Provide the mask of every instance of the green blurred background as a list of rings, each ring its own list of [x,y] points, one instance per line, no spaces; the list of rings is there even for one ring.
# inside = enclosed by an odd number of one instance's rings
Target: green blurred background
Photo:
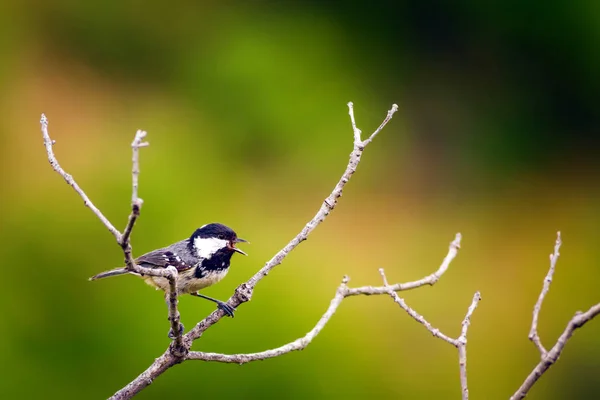
[[[464,235],[462,251],[438,285],[403,294],[408,303],[448,335],[458,336],[460,323],[476,289],[484,296],[469,330],[468,367],[471,396],[476,399],[508,399],[538,361],[539,355],[527,338],[532,310],[546,273],[557,230],[563,231],[564,244],[552,288],[542,310],[540,328],[543,343],[550,347],[574,313],[600,301],[600,161],[600,51],[600,3],[596,1],[392,2],[204,2],[81,1],[4,1],[0,17],[1,81],[0,160],[2,176],[0,227],[5,282],[0,330],[4,370],[0,385],[4,398],[105,398],[143,371],[168,346],[166,312],[162,296],[131,276],[90,283],[87,277],[122,263],[122,255],[113,238],[48,164],[39,131],[39,114],[47,113],[58,159],[119,229],[125,225],[130,197],[130,143],[137,128],[147,129],[151,146],[141,153],[140,196],[146,201],[132,240],[136,255],[184,238],[200,225],[215,221],[226,223],[251,242],[248,258],[236,257],[227,280],[204,293],[223,299],[255,272],[312,217],[343,171],[353,144],[346,103],[354,101],[358,125],[367,134],[380,123],[393,102],[400,111],[364,154],[363,161],[333,215],[257,287],[253,301],[207,332],[194,349],[229,353],[258,351],[279,346],[305,334],[325,311],[344,273],[354,286],[381,283],[377,269],[384,266],[391,281],[416,280],[437,269],[456,231]],[[171,369],[140,394],[140,400],[171,397],[324,399],[381,397],[450,399],[460,397],[456,349],[434,338],[386,296],[349,298],[307,350],[244,366],[189,362]],[[531,399],[596,399],[600,392],[600,321],[593,321],[573,337],[560,360],[533,388]],[[180,299],[183,322],[189,328],[213,310],[212,305],[191,297]]]

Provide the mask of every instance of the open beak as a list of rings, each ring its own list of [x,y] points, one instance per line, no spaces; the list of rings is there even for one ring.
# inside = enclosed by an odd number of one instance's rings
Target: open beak
[[[236,247],[235,248],[235,243],[249,243],[249,242],[245,240],[240,238],[236,238],[233,243],[231,248],[236,252],[237,252],[243,255],[247,256],[247,253]]]

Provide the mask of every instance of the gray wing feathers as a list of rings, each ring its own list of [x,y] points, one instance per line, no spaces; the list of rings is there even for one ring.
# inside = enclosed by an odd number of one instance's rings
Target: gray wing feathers
[[[141,256],[136,259],[136,263],[145,267],[156,268],[165,268],[169,266],[174,266],[179,271],[184,271],[193,267],[194,265],[189,261],[187,245],[187,239],[176,243],[168,247],[150,252]]]

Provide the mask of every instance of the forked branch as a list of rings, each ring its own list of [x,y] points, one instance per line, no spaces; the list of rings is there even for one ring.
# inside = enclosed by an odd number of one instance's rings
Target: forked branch
[[[587,311],[583,313],[578,311],[572,319],[568,323],[565,329],[552,348],[548,351],[544,348],[539,337],[537,328],[539,315],[543,301],[549,290],[559,255],[559,251],[562,243],[561,233],[557,231],[557,237],[553,253],[550,256],[550,267],[543,284],[542,290],[533,310],[532,325],[529,335],[529,339],[536,345],[541,355],[541,361],[534,368],[517,391],[512,395],[511,400],[523,399],[527,394],[536,382],[559,358],[567,342],[571,337],[576,329],[581,327],[586,323],[595,317],[600,314],[600,303],[593,306]]]
[[[309,235],[333,210],[342,194],[344,188],[354,174],[361,159],[364,149],[392,118],[399,107],[394,103],[381,124],[366,140],[362,140],[360,131],[356,126],[353,103],[349,101],[348,108],[354,135],[354,141],[353,150],[350,154],[349,161],[343,174],[328,197],[324,200],[316,214],[302,229],[298,234],[279,251],[251,278],[237,288],[234,294],[228,301],[229,305],[236,308],[241,304],[250,300],[255,287],[273,268],[282,263],[286,256],[301,243],[306,240]],[[203,332],[223,317],[224,313],[216,309],[212,314],[201,321],[189,332],[185,336],[185,341],[192,341],[198,339]]]
[[[344,298],[359,295],[370,295],[389,294],[398,295],[393,291],[380,292],[372,287],[366,286],[359,288],[349,288],[347,285],[349,281],[349,277],[345,276],[336,291],[335,295],[331,301],[329,307],[314,327],[305,335],[285,345],[272,349],[257,353],[237,354],[224,354],[192,351],[188,354],[187,359],[241,364],[276,357],[293,351],[305,349],[310,343],[326,325],[337,310]],[[460,244],[460,234],[457,234],[455,239],[450,246],[449,254],[454,254],[450,257],[454,259],[456,247]],[[421,317],[417,321],[423,324],[433,333],[434,329]],[[455,340],[448,338],[455,347]],[[383,287],[392,288],[385,282]],[[428,283],[422,283],[422,286]],[[380,270],[382,274],[384,270]],[[407,284],[399,284],[403,286]]]
[[[143,201],[138,196],[139,156],[139,149],[150,144],[143,141],[146,135],[146,131],[138,130],[131,145],[132,149],[132,191],[131,212],[126,226],[123,233],[116,229],[113,225],[92,202],[70,174],[61,167],[56,158],[53,151],[53,146],[56,142],[50,138],[48,127],[48,118],[42,113],[40,121],[43,139],[49,161],[52,167],[80,196],[84,200],[84,204],[96,215],[114,237],[124,253],[126,267],[131,271],[143,275],[166,277],[169,281],[170,285],[169,308],[169,318],[173,332],[177,332],[174,342],[174,348],[182,349],[182,337],[180,330],[179,313],[177,309],[177,288],[176,284],[177,270],[173,267],[158,269],[145,268],[136,264],[132,256],[132,251],[130,239],[133,228],[139,216]]]
[[[90,208],[92,212],[96,215],[118,242],[120,243],[122,239],[122,235],[92,202],[75,181],[72,176],[64,171],[58,162],[53,152],[53,146],[56,142],[50,138],[48,131],[48,118],[42,113],[40,121],[43,139],[46,150],[49,163],[56,172],[63,177],[67,184],[71,186],[80,196],[83,200],[86,207]]]
[[[562,241],[560,232],[557,232],[557,238],[556,240],[553,254],[550,254],[550,268],[544,280],[542,290],[534,307],[533,312],[532,323],[529,335],[529,339],[535,344],[539,351],[542,359],[547,355],[547,351],[542,344],[537,330],[539,314],[540,313],[543,301],[550,288],[559,254],[560,246],[562,245]]]
[[[227,354],[192,351],[185,358],[190,360],[213,361],[217,362],[243,364],[275,357],[306,348],[330,320],[346,297],[361,295],[374,295],[389,294],[400,307],[404,310],[414,319],[421,324],[433,335],[449,343],[459,350],[459,366],[462,391],[462,399],[467,400],[468,396],[466,365],[466,354],[467,332],[471,317],[481,298],[478,291],[474,296],[472,302],[462,323],[461,335],[456,339],[451,338],[432,326],[425,318],[407,305],[405,301],[398,296],[395,290],[407,290],[432,283],[426,277],[418,281],[399,284],[389,285],[383,269],[379,269],[384,285],[380,287],[365,286],[360,288],[351,288],[347,286],[349,279],[346,275],[343,279],[326,311],[313,328],[306,335],[279,347],[255,353],[237,354]],[[461,234],[457,234],[455,239],[450,245],[449,251],[438,271],[441,271],[437,279],[446,271],[450,263],[455,256],[460,245]],[[392,289],[397,287],[407,289]]]

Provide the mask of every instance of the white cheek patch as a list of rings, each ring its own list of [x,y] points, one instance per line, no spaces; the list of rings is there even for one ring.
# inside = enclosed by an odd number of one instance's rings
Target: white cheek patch
[[[216,252],[220,249],[225,248],[229,241],[216,238],[198,238],[200,237],[194,239],[194,244],[196,248],[199,257],[204,258],[209,258]]]

